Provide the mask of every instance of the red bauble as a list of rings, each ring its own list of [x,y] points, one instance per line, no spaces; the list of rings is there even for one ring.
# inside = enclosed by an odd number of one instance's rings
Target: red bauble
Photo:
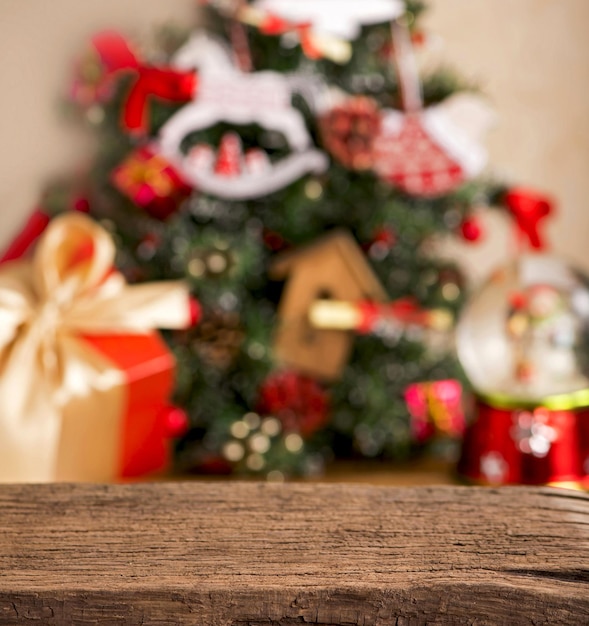
[[[483,230],[481,225],[480,220],[475,217],[466,217],[462,222],[460,226],[460,232],[462,236],[466,241],[471,242],[477,242],[482,238],[483,234]]]
[[[284,371],[277,373],[271,374],[262,385],[260,392],[260,398],[257,409],[262,415],[273,415],[281,421],[285,432],[296,432],[305,437],[309,437],[327,424],[329,417],[329,400],[327,392],[313,379],[292,371]]]
[[[349,99],[333,108],[319,120],[319,125],[323,143],[328,152],[339,162],[347,168],[355,170],[366,170],[372,168],[374,163],[373,143],[380,131],[381,117],[377,103],[368,97],[358,96]]]
[[[177,438],[183,436],[187,432],[189,424],[188,416],[184,410],[176,406],[171,405],[164,408],[161,413],[166,435],[171,438]]]
[[[374,243],[382,243],[388,247],[388,248],[392,248],[395,244],[397,240],[396,234],[393,228],[389,227],[382,227],[375,232],[374,239]]]

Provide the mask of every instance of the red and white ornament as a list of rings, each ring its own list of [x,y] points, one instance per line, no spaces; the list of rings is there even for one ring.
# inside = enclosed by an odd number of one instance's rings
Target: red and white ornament
[[[383,112],[381,132],[374,142],[374,169],[380,178],[411,195],[423,197],[433,197],[451,192],[466,181],[481,173],[486,163],[487,153],[479,140],[491,121],[490,111],[481,102],[467,96],[457,96],[442,104],[414,112],[387,110]]]
[[[480,141],[492,120],[490,109],[477,98],[465,94],[450,98],[439,105],[423,108],[423,98],[416,60],[410,35],[406,26],[395,21],[392,26],[393,42],[393,56],[398,76],[403,105],[403,111],[385,110],[382,114],[381,131],[374,143],[375,170],[380,178],[411,195],[421,197],[433,197],[451,192],[467,180],[479,174],[486,164],[486,152]]]
[[[262,197],[281,189],[308,173],[320,173],[326,169],[328,162],[326,155],[314,147],[302,114],[291,105],[292,93],[301,86],[301,78],[293,79],[276,72],[243,73],[233,66],[227,50],[223,45],[209,37],[200,35],[193,37],[178,54],[175,67],[187,69],[197,67],[199,71],[199,90],[194,100],[179,111],[161,129],[157,148],[195,189],[221,198],[240,200]],[[194,132],[208,128],[222,121],[237,125],[257,124],[268,130],[280,132],[286,139],[291,151],[286,157],[271,163],[267,156],[258,151],[248,155],[249,167],[245,168],[236,163],[234,175],[229,178],[225,167],[218,164],[211,171],[208,148],[199,147],[196,152],[183,153],[180,147],[185,137]],[[227,140],[238,150],[235,136]],[[230,149],[228,144],[220,147],[221,151]]]

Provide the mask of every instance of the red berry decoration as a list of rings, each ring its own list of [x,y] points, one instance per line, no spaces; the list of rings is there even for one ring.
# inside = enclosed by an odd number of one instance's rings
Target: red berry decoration
[[[349,99],[336,106],[320,119],[320,130],[324,146],[336,160],[349,169],[356,170],[363,170],[372,169],[374,162],[373,143],[380,131],[381,120],[380,111],[376,102],[368,97],[358,96]]]
[[[460,226],[460,232],[462,236],[466,241],[471,242],[477,242],[482,238],[483,234],[483,230],[480,223],[480,220],[474,217],[466,217],[462,222]]]
[[[329,418],[329,401],[327,392],[313,379],[291,371],[285,371],[270,375],[261,386],[258,410],[262,415],[273,415],[281,421],[285,432],[296,432],[307,438],[325,426]]]

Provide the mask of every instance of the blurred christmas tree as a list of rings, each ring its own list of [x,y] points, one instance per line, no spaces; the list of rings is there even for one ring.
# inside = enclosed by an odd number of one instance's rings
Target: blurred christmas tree
[[[443,68],[419,77],[419,55],[427,54],[428,38],[419,28],[422,3],[397,0],[255,0],[210,0],[202,10],[207,27],[191,32],[163,29],[157,51],[146,58],[116,33],[100,33],[79,63],[71,96],[99,136],[99,151],[88,179],[80,183],[92,215],[106,225],[119,244],[119,265],[130,281],[187,277],[202,308],[201,323],[192,330],[167,334],[180,366],[175,399],[189,414],[190,428],[178,445],[177,463],[182,470],[261,473],[272,477],[320,471],[326,458],[355,456],[404,459],[437,434],[456,436],[461,433],[460,370],[452,353],[449,328],[465,297],[460,270],[432,255],[432,237],[450,232],[474,241],[480,235],[473,209],[492,203],[500,191],[476,179],[486,162],[479,140],[488,114],[466,85]],[[55,210],[68,208],[61,187],[47,195]]]

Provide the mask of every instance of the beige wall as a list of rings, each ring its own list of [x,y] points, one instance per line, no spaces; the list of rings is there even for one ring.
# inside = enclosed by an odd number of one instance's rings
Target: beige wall
[[[513,181],[539,187],[557,196],[561,210],[548,230],[555,248],[589,269],[589,114],[589,0],[430,0],[432,8],[426,22],[429,30],[443,38],[442,57],[479,82],[498,113],[498,124],[489,136],[491,170]],[[197,0],[0,0],[0,81],[3,96],[0,100],[0,135],[5,146],[0,161],[0,247],[8,240],[34,205],[46,178],[69,172],[87,160],[89,141],[78,131],[59,120],[57,98],[66,84],[71,61],[92,32],[105,26],[114,26],[140,38],[146,38],[156,25],[170,18],[177,22],[191,18]],[[509,240],[506,226],[498,219],[487,216],[489,234],[486,244],[466,250],[481,275],[499,259]]]
[[[95,31],[107,27],[115,27],[142,41],[150,36],[157,25],[173,18],[176,23],[192,19],[197,0],[0,0],[0,85],[2,96],[0,100],[0,133],[4,146],[0,161],[0,248],[8,240],[35,204],[47,179],[68,173],[89,160],[89,139],[73,124],[67,124],[60,115],[59,100],[67,84],[72,61]]]
[[[427,25],[444,37],[444,58],[478,81],[490,99],[498,115],[496,128],[489,134],[490,170],[507,180],[543,189],[555,196],[559,204],[558,213],[547,229],[553,249],[589,271],[589,36],[589,0],[433,0]],[[477,247],[462,246],[472,263],[467,264],[480,276],[500,260],[512,241],[505,222],[488,216],[489,236],[485,244]]]

